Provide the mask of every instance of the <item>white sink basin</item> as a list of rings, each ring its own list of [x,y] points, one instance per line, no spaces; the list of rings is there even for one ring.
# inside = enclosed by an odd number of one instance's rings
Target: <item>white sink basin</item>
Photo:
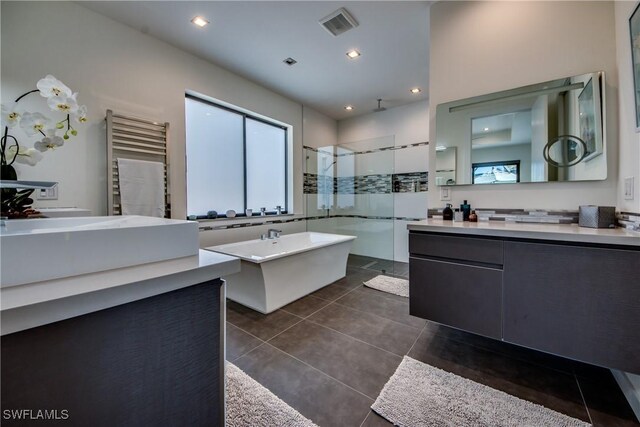
[[[194,255],[198,254],[198,226],[197,222],[138,216],[112,216],[108,217],[89,217],[6,220],[0,230],[1,267],[0,276],[0,286],[5,287],[95,272]]]

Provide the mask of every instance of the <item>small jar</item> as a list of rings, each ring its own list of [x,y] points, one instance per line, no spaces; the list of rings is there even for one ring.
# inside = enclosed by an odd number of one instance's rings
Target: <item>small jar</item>
[[[469,216],[469,222],[476,222],[478,221],[478,217],[474,210],[472,210]]]

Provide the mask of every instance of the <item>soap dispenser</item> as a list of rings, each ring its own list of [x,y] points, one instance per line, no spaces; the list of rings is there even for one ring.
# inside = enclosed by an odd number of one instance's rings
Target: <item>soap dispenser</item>
[[[471,212],[471,208],[470,204],[468,204],[467,200],[464,200],[464,203],[460,205],[460,210],[462,213],[463,217],[463,221],[469,221],[469,217]]]
[[[445,208],[443,210],[443,220],[449,220],[449,221],[453,220],[453,213],[452,206],[451,204],[447,204]]]

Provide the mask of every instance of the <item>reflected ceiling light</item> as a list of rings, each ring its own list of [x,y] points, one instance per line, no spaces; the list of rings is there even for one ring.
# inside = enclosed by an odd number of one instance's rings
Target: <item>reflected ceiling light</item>
[[[437,145],[435,149],[437,150],[435,151],[442,151],[446,150],[447,147],[442,145]]]
[[[486,127],[484,129],[485,133],[487,131],[489,131],[489,129],[490,128]]]
[[[194,24],[200,27],[205,27],[210,22],[201,16],[196,16],[190,21]]]
[[[417,87],[415,88],[410,89],[410,92],[413,94],[417,94],[421,92],[421,89]]]
[[[346,54],[350,59],[354,59],[362,55],[361,54],[359,51],[358,51],[354,49],[347,52]]]
[[[348,111],[352,111],[354,107],[350,105],[348,105],[343,108]]]

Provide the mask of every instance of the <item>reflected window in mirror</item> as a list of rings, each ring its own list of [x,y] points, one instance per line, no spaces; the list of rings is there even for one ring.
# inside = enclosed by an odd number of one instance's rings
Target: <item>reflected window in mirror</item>
[[[486,184],[509,183],[520,183],[520,160],[515,160],[513,161],[478,163],[474,163],[472,166],[472,184]]]

